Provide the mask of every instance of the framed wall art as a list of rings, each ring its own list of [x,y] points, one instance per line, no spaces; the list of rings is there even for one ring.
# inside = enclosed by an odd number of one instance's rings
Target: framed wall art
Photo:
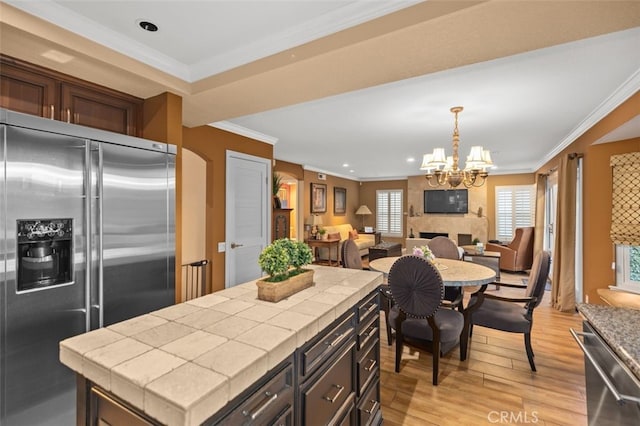
[[[342,215],[346,214],[346,188],[334,187],[334,215]]]
[[[326,213],[326,184],[311,183],[311,213]]]

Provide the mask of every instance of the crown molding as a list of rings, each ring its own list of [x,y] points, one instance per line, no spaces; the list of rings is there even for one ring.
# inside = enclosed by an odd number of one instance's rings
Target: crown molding
[[[266,143],[273,145],[277,144],[278,138],[273,137],[253,130],[227,121],[221,121],[217,122],[208,124],[209,126],[243,136]]]
[[[535,165],[534,170],[538,170],[545,164],[556,156],[588,130],[594,126],[624,102],[640,90],[640,69],[638,69],[626,81],[598,106],[581,122],[551,151]]]
[[[35,16],[106,47],[187,82],[191,82],[190,71],[189,67],[172,58],[107,28],[94,21],[89,20],[84,16],[74,12],[70,9],[48,0],[30,1],[2,0],[4,2],[31,15]]]
[[[418,4],[422,0],[401,0],[399,1],[373,3],[368,1],[362,2],[354,2],[309,21],[303,22],[291,28],[282,31],[272,36],[257,40],[252,43],[244,45],[237,49],[212,57],[203,60],[191,66],[191,78],[195,81],[211,76],[254,61],[304,44],[397,11]]]
[[[330,171],[318,168],[314,166],[303,164],[302,166],[303,170],[306,170],[314,172],[323,173],[330,176],[342,178],[358,182],[361,180],[356,176],[339,174],[338,174],[332,171]],[[285,161],[287,160],[283,160],[281,161]]]

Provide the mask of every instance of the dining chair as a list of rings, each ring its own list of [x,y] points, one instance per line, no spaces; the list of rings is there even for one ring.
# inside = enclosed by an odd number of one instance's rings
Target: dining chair
[[[457,260],[462,259],[456,243],[448,237],[438,236],[432,239],[428,242],[428,246],[436,258],[443,258]],[[462,308],[463,294],[462,287],[445,287],[445,292],[443,300],[443,306],[455,309],[461,310]]]
[[[359,249],[353,240],[345,240],[341,249],[341,256],[344,268],[355,269],[362,269],[369,270],[363,267],[362,259],[359,253]],[[383,284],[378,288],[381,295],[380,302],[380,309],[384,312],[385,316],[386,328],[388,345],[392,345],[392,330],[388,323],[389,314],[392,304],[392,300],[389,285]]]
[[[440,357],[447,354],[459,344],[464,322],[464,314],[452,309],[439,309],[444,293],[444,287],[442,279],[434,264],[421,257],[415,256],[402,256],[394,263],[389,272],[388,280],[394,303],[388,318],[388,323],[395,331],[396,338],[395,371],[399,372],[404,344],[431,352],[433,357],[433,386],[438,384],[439,361]]]
[[[536,371],[534,360],[534,355],[531,344],[531,334],[534,310],[541,303],[549,273],[550,265],[550,254],[546,251],[541,251],[535,256],[526,287],[522,285],[500,283],[501,286],[520,288],[525,290],[523,297],[508,297],[478,292],[472,295],[465,313],[465,320],[470,321],[471,333],[474,325],[515,333],[523,333],[526,351],[530,366],[532,371]],[[478,307],[474,308],[479,303]]]

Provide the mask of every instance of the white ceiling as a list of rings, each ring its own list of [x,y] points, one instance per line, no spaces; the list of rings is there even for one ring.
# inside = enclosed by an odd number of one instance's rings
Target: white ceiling
[[[629,29],[553,46],[483,61],[459,60],[465,65],[335,95],[245,115],[231,115],[215,125],[275,142],[275,158],[305,165],[309,169],[361,180],[372,180],[419,175],[421,155],[443,145],[450,152],[453,121],[449,108],[461,104],[465,109],[459,116],[460,155],[463,159],[471,145],[481,145],[491,150],[497,173],[533,172],[640,88],[640,26]],[[348,28],[364,23],[418,3],[414,1],[313,1],[19,1],[5,2],[186,82],[194,83]],[[136,26],[139,20],[151,21],[161,29],[156,33],[148,33]],[[197,102],[199,94],[184,93],[187,112]],[[372,58],[372,64],[413,59],[384,56]],[[640,136],[637,124],[620,133],[626,137]],[[503,35],[505,45],[509,43],[510,33],[506,29]]]

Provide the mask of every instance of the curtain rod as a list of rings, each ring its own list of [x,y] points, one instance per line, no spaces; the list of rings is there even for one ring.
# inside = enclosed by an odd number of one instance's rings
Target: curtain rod
[[[583,158],[583,154],[581,153],[569,153],[571,154],[567,154],[569,159],[573,160],[574,159],[579,158]],[[556,166],[552,168],[547,172],[545,173],[539,173],[539,175],[544,176],[548,176],[554,172],[557,171],[558,167],[559,166]]]

